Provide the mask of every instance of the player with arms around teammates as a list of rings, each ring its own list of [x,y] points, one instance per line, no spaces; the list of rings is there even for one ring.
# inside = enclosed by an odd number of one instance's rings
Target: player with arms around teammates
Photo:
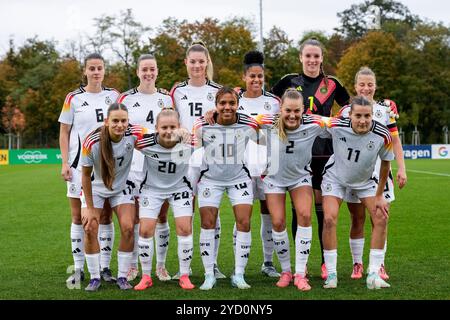
[[[84,280],[84,263],[85,259],[84,248],[84,233],[81,218],[81,204],[80,200],[81,188],[81,161],[82,143],[90,132],[103,124],[105,115],[109,106],[115,101],[119,94],[115,89],[102,87],[105,73],[105,62],[101,55],[94,53],[86,56],[84,63],[84,75],[87,84],[68,94],[66,98],[59,118],[60,126],[60,135],[59,140],[62,158],[62,166],[61,175],[67,183],[67,195],[69,199],[72,217],[70,235],[75,271],[66,281],[69,286]],[[114,240],[114,230],[111,218],[112,214],[108,204],[101,225],[100,235],[101,239],[102,278],[107,281],[114,281],[109,268],[112,247]]]
[[[322,192],[324,200],[324,223],[323,238],[325,263],[328,275],[323,288],[337,288],[337,245],[336,226],[339,208],[347,190],[351,190],[369,211],[373,225],[367,282],[367,288],[372,289],[378,289],[390,286],[378,274],[384,258],[383,248],[385,243],[388,217],[388,205],[384,197],[383,192],[388,176],[391,161],[394,157],[392,150],[392,138],[388,128],[373,120],[373,109],[372,102],[361,96],[357,96],[351,101],[350,118],[331,118],[329,132],[332,136],[334,153],[330,158],[325,167],[322,184]],[[381,160],[380,172],[378,185],[374,180],[373,173],[378,156]]]
[[[280,287],[288,287],[294,278],[294,284],[300,291],[309,291],[311,288],[306,277],[306,267],[312,242],[311,212],[313,195],[312,184],[312,174],[310,166],[312,155],[312,146],[317,136],[327,137],[326,124],[321,116],[304,114],[303,97],[296,89],[287,89],[282,97],[280,114],[274,115],[261,115],[256,118],[262,129],[268,129],[271,134],[267,144],[271,144],[269,158],[268,172],[263,179],[268,208],[272,219],[273,230],[272,232],[275,249],[282,267],[282,272],[279,280],[276,285]],[[286,214],[285,210],[286,192],[289,192],[296,211],[298,224],[295,239],[295,274],[292,276],[289,239],[286,228]]]
[[[162,92],[156,86],[156,82],[158,75],[158,69],[157,62],[154,56],[150,54],[143,54],[138,59],[136,73],[139,79],[139,86],[119,95],[118,102],[123,104],[128,107],[129,123],[140,125],[146,128],[152,133],[155,129],[156,118],[162,109],[172,107],[172,100],[170,96]],[[135,149],[129,179],[134,187],[136,202],[136,217],[134,230],[135,238],[135,242],[131,267],[127,277],[128,281],[134,280],[138,274],[138,251],[139,229],[139,202],[138,204],[139,193],[145,176],[144,171],[144,155]],[[167,220],[168,203],[163,203],[155,231],[156,263],[157,261],[156,274],[160,281],[166,281],[171,279],[171,278],[165,267],[165,262],[167,253],[170,230]]]
[[[244,275],[250,252],[251,244],[250,220],[252,211],[253,193],[250,174],[244,163],[244,155],[245,149],[250,139],[256,140],[258,125],[254,119],[246,115],[237,113],[239,98],[237,93],[232,88],[222,87],[216,95],[216,108],[217,112],[215,123],[211,125],[202,117],[197,120],[194,126],[194,132],[199,146],[205,147],[199,181],[197,185],[201,221],[200,244],[200,251],[205,272],[205,280],[199,289],[208,291],[215,286],[216,280],[214,273],[215,225],[222,196],[226,191],[231,202],[236,221],[237,228],[235,258],[235,271],[231,278],[232,285],[241,289],[247,289],[251,287],[245,282]]]
[[[117,215],[120,226],[121,236],[118,254],[118,273],[117,284],[121,290],[127,290],[133,287],[126,281],[131,262],[134,244],[134,237],[135,201],[132,189],[127,181],[131,165],[135,143],[140,138],[146,133],[146,129],[140,126],[129,126],[127,109],[123,104],[113,103],[108,109],[104,125],[90,133],[86,138],[83,144],[82,163],[82,220],[85,232],[85,247],[87,264],[90,275],[90,281],[85,291],[97,291],[100,286],[100,270],[98,232],[98,227],[105,201],[109,201],[110,205]]]
[[[376,89],[376,77],[374,72],[368,67],[363,67],[355,74],[355,88],[357,95],[363,96],[373,103],[373,119],[388,127],[392,137],[393,150],[398,167],[396,178],[400,189],[405,186],[407,179],[402,147],[397,128],[395,118],[398,117],[396,109],[392,101],[386,99],[379,102],[375,102],[374,97]],[[363,266],[364,236],[365,208],[354,194],[347,192],[344,198],[351,214],[352,221],[349,240],[353,261],[352,279],[360,279],[363,275]],[[390,170],[384,193],[384,197],[389,204],[395,201],[393,176]],[[380,277],[384,280],[388,280],[389,277],[385,269],[384,260],[379,271]],[[339,111],[339,116],[348,117],[351,106],[346,106]],[[378,158],[373,175],[378,181],[378,176],[381,162]],[[387,239],[383,250],[386,254]]]
[[[181,127],[192,130],[195,121],[209,110],[215,109],[215,99],[217,91],[222,87],[213,81],[213,65],[211,57],[208,50],[203,42],[199,41],[193,43],[186,51],[185,63],[188,76],[188,79],[178,84],[171,90],[171,94],[175,109],[179,112]],[[214,273],[217,279],[222,279],[227,277],[218,269],[217,258],[220,243],[221,229],[220,216],[218,216],[215,232]],[[199,173],[197,168],[194,167],[192,171],[194,176]],[[179,274],[177,273],[172,279],[179,279]]]
[[[192,219],[193,213],[193,200],[192,185],[188,178],[189,161],[193,148],[191,144],[181,143],[183,130],[190,140],[191,136],[187,130],[180,129],[179,116],[178,112],[172,109],[163,109],[156,118],[156,133],[146,135],[137,142],[138,149],[145,154],[145,162],[144,169],[146,173],[142,190],[139,198],[140,214],[139,255],[143,272],[142,278],[139,284],[135,286],[135,290],[143,290],[152,286],[151,274],[153,254],[153,240],[157,218],[163,204],[168,201],[172,207],[175,219],[176,230],[178,241],[178,252],[180,276],[179,285],[184,289],[189,290],[195,288],[189,278],[190,265],[193,255]]]

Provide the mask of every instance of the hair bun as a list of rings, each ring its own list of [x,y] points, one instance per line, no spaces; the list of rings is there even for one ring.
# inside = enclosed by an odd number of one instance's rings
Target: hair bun
[[[247,65],[254,64],[258,64],[263,65],[264,63],[264,57],[263,53],[259,51],[254,50],[246,53],[244,57],[244,64]]]

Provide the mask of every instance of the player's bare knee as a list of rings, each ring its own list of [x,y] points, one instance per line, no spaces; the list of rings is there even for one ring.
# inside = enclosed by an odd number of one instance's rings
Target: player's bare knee
[[[336,227],[336,217],[328,215],[326,215],[324,216],[323,225],[325,229],[328,229]]]
[[[277,219],[272,222],[272,228],[277,232],[281,232],[285,230],[286,228],[286,224],[285,220],[281,219]]]
[[[122,224],[120,228],[121,228],[121,236],[125,239],[129,239],[133,237],[134,235],[134,225],[131,223],[125,223],[127,224]]]
[[[236,222],[236,226],[237,230],[238,230],[242,232],[249,232],[250,230],[250,221],[248,220],[240,220],[242,221]]]

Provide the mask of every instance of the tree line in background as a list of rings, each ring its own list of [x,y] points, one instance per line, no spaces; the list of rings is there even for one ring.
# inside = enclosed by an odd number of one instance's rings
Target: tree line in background
[[[104,84],[123,92],[139,83],[135,72],[137,58],[144,53],[153,53],[157,58],[159,69],[158,86],[169,90],[176,82],[183,81],[187,76],[184,60],[186,50],[193,41],[202,40],[208,46],[214,65],[214,81],[225,85],[242,86],[243,57],[246,52],[258,46],[253,36],[255,28],[251,21],[243,18],[234,18],[224,21],[211,18],[193,22],[168,18],[154,31],[134,19],[132,10],[128,9],[115,16],[104,16],[94,19],[95,33],[69,43],[64,51],[57,51],[55,42],[36,38],[29,39],[18,49],[11,39],[9,51],[0,59],[0,108],[1,112],[0,133],[10,133],[22,137],[22,147],[58,147],[59,124],[57,120],[66,94],[81,84],[83,57],[92,52],[98,52],[108,57],[107,71]],[[312,36],[318,38],[326,48],[324,65],[325,73],[336,75],[350,92],[354,94],[354,75],[361,66],[369,66],[376,73],[378,86],[376,98],[389,98],[396,101],[400,112],[399,125],[406,134],[406,144],[411,142],[410,134],[416,127],[421,131],[421,143],[442,143],[442,129],[449,124],[450,117],[449,98],[450,78],[450,28],[440,23],[425,21],[411,13],[403,4],[390,0],[372,0],[356,5],[337,14],[340,19],[340,25],[331,36],[319,31],[306,32],[298,42],[289,38],[286,32],[274,26],[264,39],[266,88],[269,88],[285,74],[302,71],[298,58],[300,43]],[[372,4],[380,8],[380,29],[371,31],[363,18]]]

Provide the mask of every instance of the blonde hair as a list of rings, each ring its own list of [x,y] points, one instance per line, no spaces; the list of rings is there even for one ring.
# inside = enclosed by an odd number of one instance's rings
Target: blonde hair
[[[278,135],[281,141],[285,142],[287,139],[287,135],[285,125],[282,119],[281,114],[281,110],[283,107],[285,99],[287,98],[301,101],[301,105],[303,106],[303,97],[301,93],[295,89],[293,88],[288,88],[284,93],[281,98],[280,111],[280,113],[274,125],[274,126],[278,131]]]
[[[158,114],[156,118],[156,126],[158,126],[159,121],[161,117],[167,117],[171,116],[176,118],[178,121],[179,123],[180,117],[179,112],[173,108],[163,108]]]
[[[376,76],[372,69],[366,66],[364,66],[359,69],[359,70],[355,75],[354,83],[357,84],[358,78],[359,76],[364,75],[373,76],[376,84]]]
[[[187,50],[186,55],[186,59],[191,52],[203,52],[206,56],[207,59],[206,76],[208,80],[213,80],[213,73],[214,73],[212,60],[210,56],[209,51],[206,47],[206,45],[201,41],[197,41],[192,43],[192,44]]]

